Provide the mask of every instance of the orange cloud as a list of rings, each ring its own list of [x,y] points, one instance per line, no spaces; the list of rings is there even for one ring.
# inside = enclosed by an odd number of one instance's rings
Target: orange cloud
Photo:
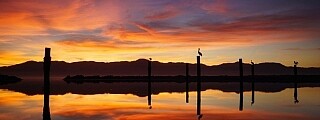
[[[87,29],[94,29],[102,27],[111,22],[119,20],[119,14],[117,6],[114,6],[113,3],[107,2],[102,3],[104,4],[98,4],[93,1],[82,1],[79,0],[75,1],[67,1],[63,2],[53,1],[12,1],[0,2],[1,9],[0,16],[0,30],[2,35],[24,35],[45,34],[47,29],[48,30],[52,29],[66,31],[71,31]],[[108,10],[109,12],[108,16],[104,15],[105,14],[100,7],[95,10],[96,6],[104,6],[104,10]]]
[[[243,37],[239,35],[233,35],[229,33],[214,32],[204,31],[199,31],[193,28],[179,28],[171,29],[157,30],[157,29],[142,23],[134,22],[133,25],[137,28],[143,31],[137,31],[131,30],[121,25],[119,28],[114,27],[110,29],[106,30],[105,35],[114,38],[110,41],[117,40],[124,41],[142,43],[148,44],[152,47],[159,47],[159,45],[164,46],[172,46],[168,48],[170,49],[172,47],[180,47],[184,46],[187,48],[191,46],[202,46],[204,47],[209,46],[213,46],[218,47],[222,44],[231,45],[244,44],[252,42],[247,36]],[[120,45],[122,44],[117,44]]]

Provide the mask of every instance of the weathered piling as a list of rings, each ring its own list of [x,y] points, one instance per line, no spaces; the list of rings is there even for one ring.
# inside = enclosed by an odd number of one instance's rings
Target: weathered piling
[[[295,64],[294,67],[294,75],[296,79],[297,76],[297,64]]]
[[[189,103],[189,63],[186,63],[186,103]]]
[[[243,109],[243,66],[242,59],[239,59],[239,63],[240,77],[240,103],[239,110],[242,111]]]
[[[50,52],[50,48],[45,48],[45,55],[43,64],[44,78],[44,99],[43,116],[43,120],[51,120],[50,113],[49,97],[50,95],[50,69],[51,61]]]
[[[152,63],[151,58],[148,62],[148,103],[149,109],[152,109],[152,104],[151,103],[152,101],[151,98],[152,100],[151,96],[152,92],[151,91],[151,61]]]
[[[201,71],[200,60],[200,56],[197,56],[197,115],[200,116],[201,114]]]
[[[255,97],[254,99],[255,96],[255,92],[254,94],[255,90],[255,86],[254,75],[254,64],[255,63],[251,62],[251,80],[252,94],[251,105],[253,105],[255,101]]]

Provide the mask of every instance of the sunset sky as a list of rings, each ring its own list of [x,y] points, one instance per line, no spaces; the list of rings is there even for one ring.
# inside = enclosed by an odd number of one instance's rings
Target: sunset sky
[[[50,47],[52,51],[52,60],[72,62],[77,61],[100,61],[104,62],[121,61],[129,61],[152,57],[154,61],[169,62],[186,62],[195,63],[198,47],[203,53],[202,63],[209,65],[215,65],[228,62],[234,62],[241,58],[246,62],[252,60],[257,63],[266,62],[278,62],[291,67],[294,60],[299,61],[299,65],[305,67],[320,67],[320,0],[314,0],[196,0],[192,1],[187,0],[74,0],[0,0],[0,66],[6,66],[21,63],[29,60],[42,61],[45,47]]]

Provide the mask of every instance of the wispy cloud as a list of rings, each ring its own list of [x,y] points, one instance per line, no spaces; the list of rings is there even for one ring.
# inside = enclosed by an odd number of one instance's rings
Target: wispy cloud
[[[320,48],[286,48],[282,50],[295,51],[309,51],[320,50]]]
[[[183,12],[179,10],[178,10],[176,6],[170,5],[166,5],[162,10],[154,12],[148,14],[143,18],[147,18],[145,19],[155,21],[159,20],[163,20],[168,19],[174,17],[175,17]]]
[[[70,59],[62,54],[67,52],[75,52],[81,59],[87,57],[97,61],[99,54],[90,55],[87,51],[94,51],[101,54],[106,51],[114,53],[114,59],[127,59],[123,57],[117,57],[115,55],[124,54],[126,50],[132,53],[132,57],[140,58],[142,54],[147,55],[161,56],[164,54],[176,53],[183,49],[191,51],[195,48],[199,47],[213,51],[218,49],[222,49],[226,51],[235,48],[246,48],[252,46],[267,45],[278,43],[289,43],[300,41],[307,43],[320,38],[318,31],[320,31],[320,16],[319,1],[314,1],[304,2],[303,4],[299,1],[249,1],[235,2],[215,0],[216,1],[176,1],[166,0],[156,1],[140,0],[134,1],[130,0],[118,1],[88,1],[84,0],[66,1],[35,1],[0,1],[0,50],[13,51],[17,53],[23,53],[24,57],[31,55],[27,58],[34,59],[40,59],[34,56],[41,56],[41,52],[29,52],[42,50],[42,47],[63,48],[58,50],[61,54],[57,54],[56,58],[61,60]],[[12,57],[22,57],[21,54],[11,54]],[[7,64],[7,61],[0,59],[0,63]],[[290,48],[290,46],[284,46],[284,48]],[[243,51],[247,54],[251,51]],[[268,49],[273,49],[270,45]],[[225,59],[230,56],[224,56]],[[268,48],[264,48],[266,52]],[[80,53],[85,53],[85,56]]]
[[[216,0],[214,1],[210,2],[212,3],[203,3],[205,4],[201,5],[201,8],[211,13],[222,14],[227,14],[225,13],[229,12],[228,4],[226,3],[229,1],[223,0]]]
[[[202,29],[215,32],[237,32],[241,31],[245,32],[252,31],[264,32],[273,31],[302,31],[309,30],[305,32],[307,32],[311,30],[319,29],[318,27],[314,26],[308,26],[311,24],[317,24],[320,17],[318,10],[319,9],[304,9],[306,10],[285,11],[283,12],[264,15],[256,15],[248,16],[237,18],[227,21],[215,22],[210,21],[212,20],[204,20],[196,19],[190,23],[190,25],[202,28]]]
[[[46,31],[44,30],[50,29],[54,29],[66,31],[71,31],[89,29],[93,29],[97,28],[102,27],[107,24],[111,21],[115,21],[120,19],[117,14],[117,8],[111,6],[113,5],[107,2],[103,4],[106,9],[104,10],[109,10],[111,12],[106,17],[105,13],[99,9],[94,8],[99,5],[93,1],[83,1],[79,0],[77,1],[66,1],[62,2],[56,1],[12,1],[0,2],[1,9],[0,16],[1,16],[0,23],[0,28],[7,28],[5,29],[1,29],[3,35],[10,34],[16,35],[23,34],[21,35],[30,34],[30,32],[41,34]]]
[[[133,24],[140,29],[152,35],[156,33],[156,31],[150,27],[148,25],[136,22],[133,23]]]

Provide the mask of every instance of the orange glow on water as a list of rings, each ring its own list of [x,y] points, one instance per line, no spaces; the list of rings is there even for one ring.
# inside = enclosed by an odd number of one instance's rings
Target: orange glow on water
[[[50,101],[51,117],[54,119],[96,119],[135,120],[142,119],[147,120],[156,119],[154,120],[167,119],[173,120],[182,119],[196,119],[196,109],[195,105],[196,99],[196,92],[190,92],[190,103],[185,105],[184,100],[185,94],[173,93],[161,93],[158,95],[152,95],[152,109],[148,109],[147,104],[146,97],[139,97],[129,94],[125,95],[117,94],[76,95],[78,94],[52,95],[50,97]],[[258,92],[256,100],[259,104],[255,104],[256,107],[245,105],[244,111],[239,112],[237,108],[238,95],[234,93],[224,93],[220,91],[209,90],[202,92],[202,107],[201,111],[204,120],[208,119],[289,119],[313,119],[315,116],[310,116],[303,113],[289,112],[293,107],[284,107],[280,104],[287,104],[285,103],[279,103],[280,111],[275,108],[270,109],[267,105],[274,106],[271,104],[288,99],[277,99],[267,100],[268,96],[274,98],[282,97],[291,94],[290,90],[286,90],[281,93],[267,95]],[[0,115],[0,119],[41,119],[42,114],[43,96],[41,95],[27,96],[17,92],[1,90],[0,101],[0,109],[4,110]],[[320,96],[317,96],[311,100],[308,96],[314,96],[315,89],[309,88],[305,88],[298,91],[304,96],[299,98],[307,104],[317,104],[315,100],[318,100]],[[250,99],[250,92],[245,92],[245,101]],[[29,114],[26,116],[13,115],[15,114]],[[262,108],[260,105],[267,106]],[[304,108],[299,108],[303,110]]]

